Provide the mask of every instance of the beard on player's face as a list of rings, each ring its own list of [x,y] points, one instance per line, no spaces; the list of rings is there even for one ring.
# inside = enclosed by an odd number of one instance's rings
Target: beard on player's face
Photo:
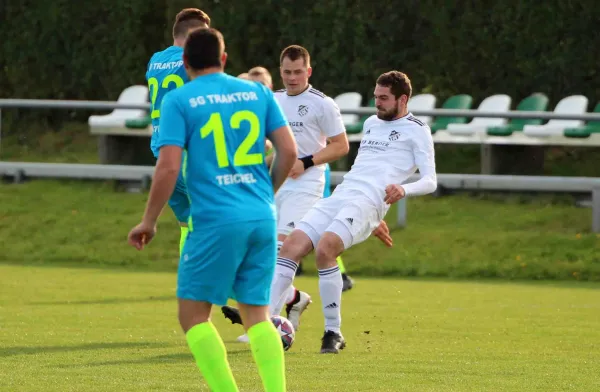
[[[383,108],[381,105],[376,107],[377,111],[376,115],[380,119],[386,121],[390,121],[394,119],[399,115],[400,111],[399,107],[398,106],[398,101],[396,101],[394,105],[391,107],[387,109]]]

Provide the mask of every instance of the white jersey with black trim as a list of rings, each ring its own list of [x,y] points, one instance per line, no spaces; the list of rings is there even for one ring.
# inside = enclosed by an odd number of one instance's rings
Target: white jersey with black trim
[[[365,194],[378,206],[382,219],[389,207],[384,201],[386,186],[393,184],[401,185],[418,169],[421,177],[418,181],[403,185],[407,197],[427,194],[434,192],[437,186],[434,146],[430,127],[409,113],[407,115],[393,121],[385,121],[380,119],[375,115],[368,118],[363,125],[363,136],[357,157],[350,171],[345,175],[339,189],[357,190]]]
[[[345,128],[339,108],[334,101],[323,93],[309,85],[307,89],[300,94],[291,96],[287,94],[286,90],[279,90],[275,92],[275,96],[288,120],[296,141],[299,158],[315,154],[326,147],[327,138],[336,136],[345,132]],[[312,166],[296,179],[288,178],[282,186],[279,191],[300,191],[316,195],[322,195],[325,181],[324,177],[325,165]]]

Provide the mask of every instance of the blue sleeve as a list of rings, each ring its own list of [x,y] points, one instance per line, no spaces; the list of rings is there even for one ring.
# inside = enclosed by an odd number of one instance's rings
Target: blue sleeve
[[[166,94],[162,102],[161,109],[161,115],[159,129],[158,140],[156,146],[159,149],[164,146],[169,145],[185,148],[187,137],[187,131],[183,111],[176,98],[172,93],[176,91],[175,90]]]
[[[268,135],[275,130],[281,127],[288,125],[288,122],[280,106],[271,91],[265,88],[267,95],[267,106],[265,123],[266,125],[265,134]]]

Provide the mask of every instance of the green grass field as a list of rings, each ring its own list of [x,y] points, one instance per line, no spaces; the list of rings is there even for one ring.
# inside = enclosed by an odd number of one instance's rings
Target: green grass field
[[[408,228],[393,231],[394,248],[388,250],[374,238],[348,251],[344,258],[350,273],[366,276],[426,276],[430,277],[536,279],[586,280],[600,281],[600,236],[590,233],[591,211],[568,203],[551,204],[548,199],[522,200],[513,197],[506,200],[459,195],[440,198],[426,197],[411,199],[408,203]],[[178,257],[177,247],[179,230],[168,207],[161,218],[156,239],[145,252],[139,253],[125,244],[128,230],[138,223],[144,208],[146,194],[116,192],[111,183],[32,181],[21,185],[0,185],[0,236],[3,240],[0,262],[15,264],[39,264],[117,267],[162,271],[175,271]],[[391,210],[387,218],[391,225],[395,218],[395,210]]]
[[[349,347],[336,357],[318,354],[323,327],[317,281],[310,258],[306,263],[307,276],[297,279],[298,286],[312,294],[314,303],[305,314],[295,345],[286,355],[290,391],[587,391],[600,390],[600,236],[590,232],[590,210],[576,207],[567,199],[454,195],[442,198],[424,197],[408,201],[408,228],[393,231],[394,248],[388,250],[373,238],[346,253],[345,263],[358,285],[343,296],[343,331]],[[179,231],[172,213],[166,210],[160,220],[158,236],[143,253],[126,246],[126,233],[141,217],[147,195],[117,191],[113,183],[38,180],[16,185],[0,183],[0,391],[178,391],[207,390],[187,348],[176,319],[175,288]],[[230,361],[242,391],[261,391],[260,382],[248,347],[234,341],[241,328],[227,323],[218,312],[213,317],[226,342]],[[390,211],[388,222],[393,223],[395,210]]]
[[[318,354],[322,329],[322,319],[316,278],[298,278],[298,285],[313,294],[314,302],[305,314],[294,346],[286,354],[289,391],[591,391],[600,389],[600,292],[597,285],[583,282],[550,283],[455,282],[428,280],[397,280],[359,279],[357,287],[343,296],[343,330],[349,346],[339,356]],[[177,324],[174,296],[175,274],[168,272],[141,272],[53,267],[13,266],[1,265],[2,284],[0,300],[0,383],[3,391],[189,391],[206,390]],[[260,383],[248,346],[234,341],[241,329],[226,322],[218,311],[213,318],[227,345],[230,361],[241,391],[261,391]]]

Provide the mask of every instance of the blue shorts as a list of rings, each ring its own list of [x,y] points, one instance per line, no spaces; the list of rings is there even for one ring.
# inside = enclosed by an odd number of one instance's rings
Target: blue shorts
[[[175,188],[168,202],[168,204],[179,222],[187,224],[190,212],[190,202],[187,193],[187,188],[183,173],[184,167],[186,164],[186,151],[184,151],[182,157],[182,162],[181,169],[178,176]],[[158,159],[156,152],[154,157]]]
[[[327,198],[331,195],[331,191],[330,172],[331,172],[329,164],[326,164],[325,169],[325,185],[324,189],[323,198]]]
[[[270,298],[270,292],[276,261],[277,243],[276,220],[260,220],[229,224],[209,229],[197,228],[189,233],[185,243],[179,264],[177,290],[177,298],[202,301],[221,306],[226,304],[229,298],[235,299],[239,303],[258,306],[268,306]]]

